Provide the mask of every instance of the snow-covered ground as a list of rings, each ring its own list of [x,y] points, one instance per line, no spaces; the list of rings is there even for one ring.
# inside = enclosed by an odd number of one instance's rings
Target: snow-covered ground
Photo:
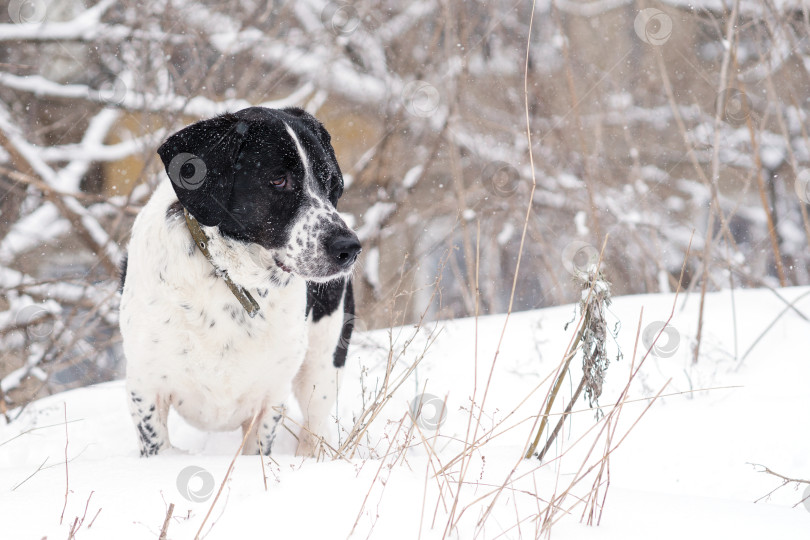
[[[352,458],[318,461],[293,457],[293,436],[283,432],[263,472],[258,456],[239,456],[202,531],[206,538],[442,538],[453,514],[449,538],[534,538],[554,496],[562,508],[554,517],[551,538],[612,540],[659,539],[809,539],[810,508],[800,503],[805,487],[786,486],[761,499],[781,484],[754,463],[793,478],[810,478],[810,287],[776,290],[725,291],[708,295],[700,362],[691,363],[699,297],[680,295],[671,324],[676,331],[659,339],[657,354],[647,357],[617,421],[613,447],[629,429],[630,433],[611,454],[598,501],[607,493],[599,527],[581,524],[585,504],[577,501],[592,489],[593,472],[560,499],[577,474],[603,423],[581,398],[546,462],[520,459],[537,414],[573,332],[574,307],[566,306],[516,314],[509,319],[482,412],[480,408],[505,316],[461,320],[359,334],[353,342],[331,441],[335,447],[344,440],[356,416],[381,384],[391,349],[395,377],[424,353],[421,363],[380,412]],[[175,415],[169,420],[173,443],[186,451],[149,459],[138,458],[135,434],[126,407],[123,383],[119,381],[51,396],[28,407],[8,425],[0,424],[0,538],[67,538],[75,522],[78,538],[157,538],[170,503],[175,504],[167,538],[193,538],[205,518],[241,440],[240,433],[208,434],[194,430]],[[608,319],[619,331],[600,404],[609,412],[643,354],[642,343],[633,359],[634,341],[643,307],[642,331],[649,323],[667,320],[673,304],[673,294],[615,298]],[[447,401],[447,418],[426,405],[415,430],[408,414],[413,399],[422,391]],[[462,466],[451,461],[464,448],[473,394],[476,402],[472,424],[486,440]],[[579,379],[579,365],[563,387],[567,401]],[[598,463],[606,445],[602,436],[587,464]],[[634,426],[655,394],[664,393]],[[299,414],[291,403],[289,426]],[[427,451],[420,430],[435,451]],[[625,356],[616,361],[617,346]]]

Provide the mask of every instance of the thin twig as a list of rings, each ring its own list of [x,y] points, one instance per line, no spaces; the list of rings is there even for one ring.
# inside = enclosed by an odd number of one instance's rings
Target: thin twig
[[[195,536],[195,540],[198,540],[205,524],[209,517],[218,499],[219,498],[233,468],[237,457],[240,455],[248,437],[251,433],[256,420],[261,411],[257,410],[253,417],[249,426],[244,435],[240,445],[236,453],[232,459],[217,493],[208,511]]]
[[[70,528],[69,533],[67,540],[71,540],[75,538],[75,535],[78,530],[79,524],[79,520],[78,516],[77,516],[72,524]]]
[[[590,320],[590,313],[586,312],[578,329],[575,340],[570,345],[566,354],[565,359],[558,371],[558,375],[552,390],[546,401],[545,411],[542,415],[542,419],[534,440],[529,447],[524,458],[529,459],[533,455],[541,436],[545,429],[551,409],[565,378],[571,362],[575,356],[579,345]]]
[[[89,524],[88,525],[87,529],[91,528],[102,509],[101,507],[100,507]]]
[[[739,7],[739,0],[734,0],[732,12],[728,19],[727,23],[725,40],[728,45],[724,52],[720,74],[720,97],[716,104],[714,122],[714,137],[710,188],[715,195],[719,190],[718,186],[720,161],[720,135],[721,113],[726,105],[725,92],[727,88],[727,81],[729,66],[736,42],[733,38],[737,35],[737,18]],[[696,339],[693,354],[693,364],[698,361],[702,337],[705,302],[705,297],[707,290],[711,260],[711,252],[713,244],[714,220],[716,213],[722,215],[722,211],[714,196],[710,205],[703,253],[703,267]]]
[[[754,463],[750,463],[751,465],[764,468],[761,472],[774,476],[783,480],[787,482],[806,484],[810,485],[810,480],[800,479],[788,477],[781,474],[773,471],[766,466],[759,464]]]
[[[366,494],[353,526],[348,536],[351,537],[357,526],[374,485],[385,463],[385,456],[380,459],[380,464],[370,486]],[[400,431],[405,420],[409,415],[408,413],[404,414],[399,423],[397,429],[392,437],[386,452],[386,456],[389,454],[398,434]]]
[[[260,438],[257,431],[257,439],[259,450],[259,454],[262,472],[262,475],[264,486],[265,491],[268,491],[267,480],[265,469],[263,447],[262,448],[261,436]]]
[[[743,99],[742,104],[746,118],[746,122],[752,147],[751,154],[754,160],[755,168],[755,173],[760,201],[765,215],[768,237],[770,241],[780,286],[785,287],[787,282],[779,244],[774,216],[774,207],[777,205],[775,200],[769,202],[765,190],[763,167],[759,143],[754,128],[752,116],[747,99]],[[745,84],[741,81],[739,82],[742,94],[745,95]],[[734,61],[735,67],[739,68],[735,57]]]
[[[68,432],[67,422],[66,407],[66,402],[63,402],[64,409],[65,431],[66,435],[65,454],[65,466],[66,486],[64,502],[63,509],[60,518],[60,525],[62,524],[68,500],[69,486],[68,458],[68,445],[69,441]]]
[[[558,421],[553,431],[552,431],[543,448],[538,454],[537,459],[541,462],[549,449],[556,438],[566,419],[566,417],[571,411],[576,402],[579,398],[583,389],[584,389],[587,379],[587,378],[584,374],[577,388],[565,409],[563,414]]]
[[[36,470],[23,480],[14,486],[12,487],[11,491],[14,491],[26,482],[41,470],[42,470],[45,464],[48,460],[50,458],[46,457],[44,461],[38,466]]]
[[[528,143],[528,151],[532,181],[532,186],[528,199],[515,268],[508,307],[488,377],[481,403],[479,407],[483,414],[484,408],[506,330],[513,308],[517,284],[534,197],[537,186],[532,147],[531,130],[528,102],[528,70],[530,55],[530,47],[536,4],[536,0],[533,0],[529,23],[526,50],[526,58],[524,68],[524,108],[526,123],[526,132]],[[454,500],[442,538],[446,538],[453,527],[455,513],[461,493],[461,489],[459,489]],[[470,451],[466,463],[462,460],[459,482],[463,481],[465,473],[473,456]],[[473,434],[473,441],[477,438],[481,416],[479,416]]]
[[[802,294],[781,311],[761,333],[752,343],[740,359],[737,367],[737,371],[741,367],[742,363],[756,346],[775,325],[780,318],[791,309],[791,307],[804,297],[810,295],[810,291],[809,291]]]
[[[174,503],[170,503],[168,510],[165,517],[159,538],[159,540],[167,540],[167,533],[170,522],[174,509]]]

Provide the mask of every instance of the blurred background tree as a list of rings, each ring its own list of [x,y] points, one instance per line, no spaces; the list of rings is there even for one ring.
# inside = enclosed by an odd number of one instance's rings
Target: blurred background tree
[[[305,107],[328,126],[348,186],[339,209],[350,215],[365,247],[356,277],[360,329],[475,314],[477,281],[481,314],[503,313],[508,310],[524,221],[527,234],[512,309],[523,310],[578,300],[572,276],[595,262],[605,237],[609,235],[603,265],[616,294],[674,291],[687,246],[694,232],[684,286],[696,293],[723,288],[809,284],[810,141],[807,133],[810,12],[801,1],[718,0],[649,2],[626,0],[539,0],[529,40],[530,1],[446,0],[327,2],[318,0],[150,1],[10,0],[0,18],[0,412],[46,393],[121,376],[123,366],[117,327],[117,272],[132,221],[164,174],[154,150],[168,134],[195,120],[252,105]],[[526,103],[533,147],[528,149]]]

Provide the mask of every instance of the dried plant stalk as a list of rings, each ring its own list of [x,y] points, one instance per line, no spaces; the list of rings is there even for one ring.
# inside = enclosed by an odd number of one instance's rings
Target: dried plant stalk
[[[536,455],[541,461],[559,432],[563,423],[584,389],[590,406],[598,405],[598,398],[601,396],[605,373],[610,363],[606,353],[607,329],[605,310],[610,303],[610,285],[598,269],[578,275],[583,292],[583,298],[580,303],[580,308],[583,315],[583,321],[576,338],[566,353],[565,361],[546,404],[541,423],[534,440],[527,451],[526,459],[533,456],[548,422],[548,417],[570,365],[578,350],[583,350],[583,373],[582,378],[564,413],[560,418],[542,450]]]

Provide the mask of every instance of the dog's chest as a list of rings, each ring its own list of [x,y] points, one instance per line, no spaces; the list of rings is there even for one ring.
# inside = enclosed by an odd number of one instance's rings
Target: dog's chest
[[[223,371],[229,371],[229,375],[237,375],[240,367],[256,376],[259,369],[274,370],[279,366],[300,360],[300,354],[306,350],[307,342],[305,288],[294,282],[282,291],[264,298],[257,298],[261,309],[252,319],[229,291],[223,294],[219,286],[206,290],[189,302],[181,304],[174,314],[180,327],[184,329],[185,347],[188,351],[185,369],[210,370],[218,375]]]
[[[306,317],[306,283],[300,278],[290,278],[286,285],[249,290],[260,306],[260,312],[251,318],[209,262],[196,248],[181,218],[167,219],[167,210],[173,199],[170,186],[163,185],[136,220],[129,248],[130,262],[121,302],[121,326],[127,363],[128,384],[142,392],[165,396],[188,421],[204,429],[232,429],[249,420],[258,408],[282,403],[289,394],[291,382],[303,361],[308,345],[308,329]]]
[[[306,353],[308,337],[306,318],[306,284],[300,280],[293,280],[288,286],[253,293],[261,309],[252,319],[229,290],[217,277],[198,282],[196,292],[184,294],[181,303],[158,287],[142,298],[140,334],[151,338],[140,343],[147,349],[131,356],[128,369],[133,377],[150,380],[152,385],[161,387],[179,413],[193,424],[206,429],[235,429],[260,407],[278,405],[288,395],[290,382],[300,366]]]
[[[257,297],[262,310],[252,319],[230,293],[206,293],[197,298],[198,306],[180,306],[185,313],[176,313],[187,326],[185,338],[187,354],[181,354],[177,366],[183,372],[174,374],[172,401],[181,412],[191,414],[195,412],[183,410],[187,399],[194,401],[204,400],[212,404],[219,415],[224,411],[238,411],[244,407],[255,408],[257,404],[288,392],[286,386],[303,361],[307,346],[307,331],[305,315],[305,288],[296,282],[281,290],[277,289],[263,298]],[[200,418],[202,424],[220,423],[211,418]]]

